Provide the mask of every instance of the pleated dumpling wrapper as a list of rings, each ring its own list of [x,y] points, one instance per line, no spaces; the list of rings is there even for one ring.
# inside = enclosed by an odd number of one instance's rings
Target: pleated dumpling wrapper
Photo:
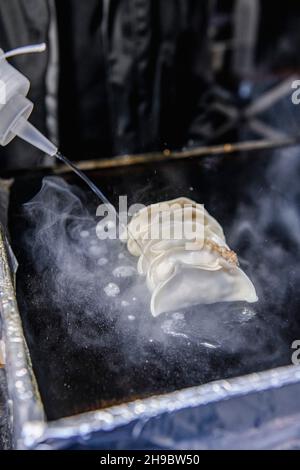
[[[227,301],[244,301],[252,303],[258,300],[254,286],[245,273],[240,269],[237,256],[227,245],[223,230],[219,223],[205,210],[203,205],[198,204],[190,199],[184,197],[148,206],[136,213],[128,226],[128,231],[121,236],[122,240],[127,243],[128,250],[133,255],[139,257],[138,266],[138,272],[146,277],[148,287],[152,293],[151,304],[151,314],[156,317],[161,314],[178,310],[199,304],[208,304]]]

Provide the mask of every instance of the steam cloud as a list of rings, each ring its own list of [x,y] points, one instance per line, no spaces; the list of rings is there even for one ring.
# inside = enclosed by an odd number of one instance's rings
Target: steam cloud
[[[118,240],[99,241],[96,236],[95,207],[90,208],[86,193],[58,178],[50,177],[44,179],[42,188],[35,198],[24,206],[25,214],[30,226],[25,236],[26,247],[40,280],[40,288],[53,309],[58,312],[63,330],[77,348],[93,348],[98,352],[118,350],[118,365],[108,357],[110,375],[119,370],[121,363],[128,370],[137,371],[141,367],[145,374],[143,380],[157,382],[156,373],[170,388],[196,384],[217,378],[268,368],[289,363],[291,343],[300,330],[295,311],[299,296],[300,272],[299,268],[300,226],[299,208],[300,198],[299,174],[300,164],[298,148],[277,152],[268,168],[264,167],[264,160],[260,166],[261,172],[251,175],[251,165],[239,178],[238,185],[243,186],[242,196],[232,214],[231,224],[225,230],[229,245],[238,253],[242,267],[254,282],[259,298],[258,304],[234,303],[222,303],[209,306],[198,305],[187,311],[176,312],[153,319],[149,311],[150,295],[143,280],[135,271],[136,261]],[[212,214],[222,221],[221,217],[208,207]],[[212,171],[217,171],[213,163]]]

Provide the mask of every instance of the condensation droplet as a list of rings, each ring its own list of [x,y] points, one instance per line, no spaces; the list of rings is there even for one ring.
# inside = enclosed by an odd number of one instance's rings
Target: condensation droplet
[[[183,313],[177,312],[172,315],[172,316],[174,320],[184,320],[184,318],[185,318]]]
[[[130,266],[120,266],[113,270],[113,276],[117,278],[125,278],[134,276],[136,274],[136,270],[134,267]]]
[[[91,247],[90,245],[89,252],[90,254],[95,256],[99,256],[103,251],[101,247],[96,245],[92,245]]]
[[[217,346],[213,344],[206,342],[202,342],[204,343],[200,343],[200,344],[209,349],[217,349]]]
[[[135,316],[133,315],[128,315],[128,320],[130,321],[134,321],[135,320]]]
[[[113,283],[109,283],[104,289],[105,292],[107,296],[111,297],[115,297],[120,294],[120,290],[117,284]]]
[[[80,236],[81,238],[85,238],[89,237],[90,233],[89,235],[89,231],[85,230],[84,230],[80,232]]]
[[[181,331],[176,331],[176,325],[177,327],[176,320],[174,323],[174,320],[166,320],[162,323],[161,328],[162,330],[165,334],[176,337],[188,338],[189,337],[185,334],[180,332]]]
[[[105,258],[100,258],[97,262],[97,263],[99,266],[103,266],[107,264],[108,262],[109,261]]]
[[[253,310],[249,308],[245,307],[240,313],[239,315],[239,319],[241,323],[245,323],[251,320],[256,316],[256,312]]]

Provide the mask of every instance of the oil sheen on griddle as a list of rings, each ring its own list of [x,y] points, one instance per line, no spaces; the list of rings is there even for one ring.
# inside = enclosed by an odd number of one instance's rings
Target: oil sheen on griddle
[[[32,178],[16,182],[13,189],[10,226],[13,244],[19,263],[17,282],[19,307],[37,381],[48,418],[52,419],[160,393],[165,393],[187,387],[267,369],[291,363],[291,342],[300,335],[299,315],[299,259],[296,233],[286,217],[286,185],[288,181],[290,201],[298,198],[298,186],[299,156],[268,154],[250,155],[238,160],[217,158],[202,162],[167,162],[160,165],[111,170],[106,172],[93,171],[91,177],[112,198],[111,187],[118,188],[118,194],[128,194],[130,205],[138,200],[146,204],[186,194],[203,203],[220,221],[233,248],[239,253],[241,265],[251,277],[258,290],[259,303],[251,305],[242,302],[202,305],[153,318],[149,311],[150,296],[143,278],[135,273],[136,262],[117,240],[100,241],[96,235],[95,201],[91,201],[91,192],[78,190],[78,177],[66,175],[71,187],[60,178],[45,180],[42,192],[23,208],[21,204],[34,195],[42,180],[34,182]],[[257,188],[263,188],[264,199],[257,200]]]

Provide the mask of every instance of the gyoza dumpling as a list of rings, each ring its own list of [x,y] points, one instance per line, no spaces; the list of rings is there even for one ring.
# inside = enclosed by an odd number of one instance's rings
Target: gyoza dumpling
[[[197,304],[207,304],[224,301],[238,301],[257,302],[257,297],[255,289],[251,281],[239,267],[237,256],[227,245],[223,230],[217,221],[202,206],[187,198],[179,198],[168,202],[152,205],[138,212],[133,218],[129,225],[127,246],[129,251],[135,256],[139,256],[138,267],[138,272],[146,276],[148,288],[153,292],[151,302],[151,311],[154,316]]]
[[[135,256],[139,256],[142,254],[146,239],[146,243],[154,238],[150,235],[159,233],[156,227],[160,227],[163,231],[163,223],[164,214],[168,213],[173,221],[178,223],[189,220],[199,226],[200,225],[204,226],[198,232],[200,238],[204,228],[206,233],[210,233],[215,235],[225,241],[225,238],[223,230],[219,223],[205,210],[204,206],[196,203],[190,199],[182,197],[169,201],[151,205],[143,209],[134,215],[128,227],[128,233],[123,233],[121,239],[125,242],[128,238],[127,246],[130,253]],[[159,239],[158,235],[155,239]]]
[[[179,247],[168,250],[167,252],[161,254],[153,260],[148,269],[147,274],[147,284],[150,289],[154,289],[161,283],[165,281],[174,274],[178,267],[184,266],[189,267],[200,267],[206,270],[212,270],[212,271],[220,269],[220,257],[212,250],[206,247],[202,247],[201,249],[194,251],[189,251],[182,247]]]
[[[169,312],[199,304],[209,304],[218,302],[233,301],[245,301],[251,303],[258,301],[254,286],[250,280],[240,268],[231,266],[221,267],[217,270],[206,270],[195,266],[177,265],[174,272],[167,280],[162,283],[158,284],[152,295],[151,304],[151,312],[153,316],[157,316],[163,313]]]

